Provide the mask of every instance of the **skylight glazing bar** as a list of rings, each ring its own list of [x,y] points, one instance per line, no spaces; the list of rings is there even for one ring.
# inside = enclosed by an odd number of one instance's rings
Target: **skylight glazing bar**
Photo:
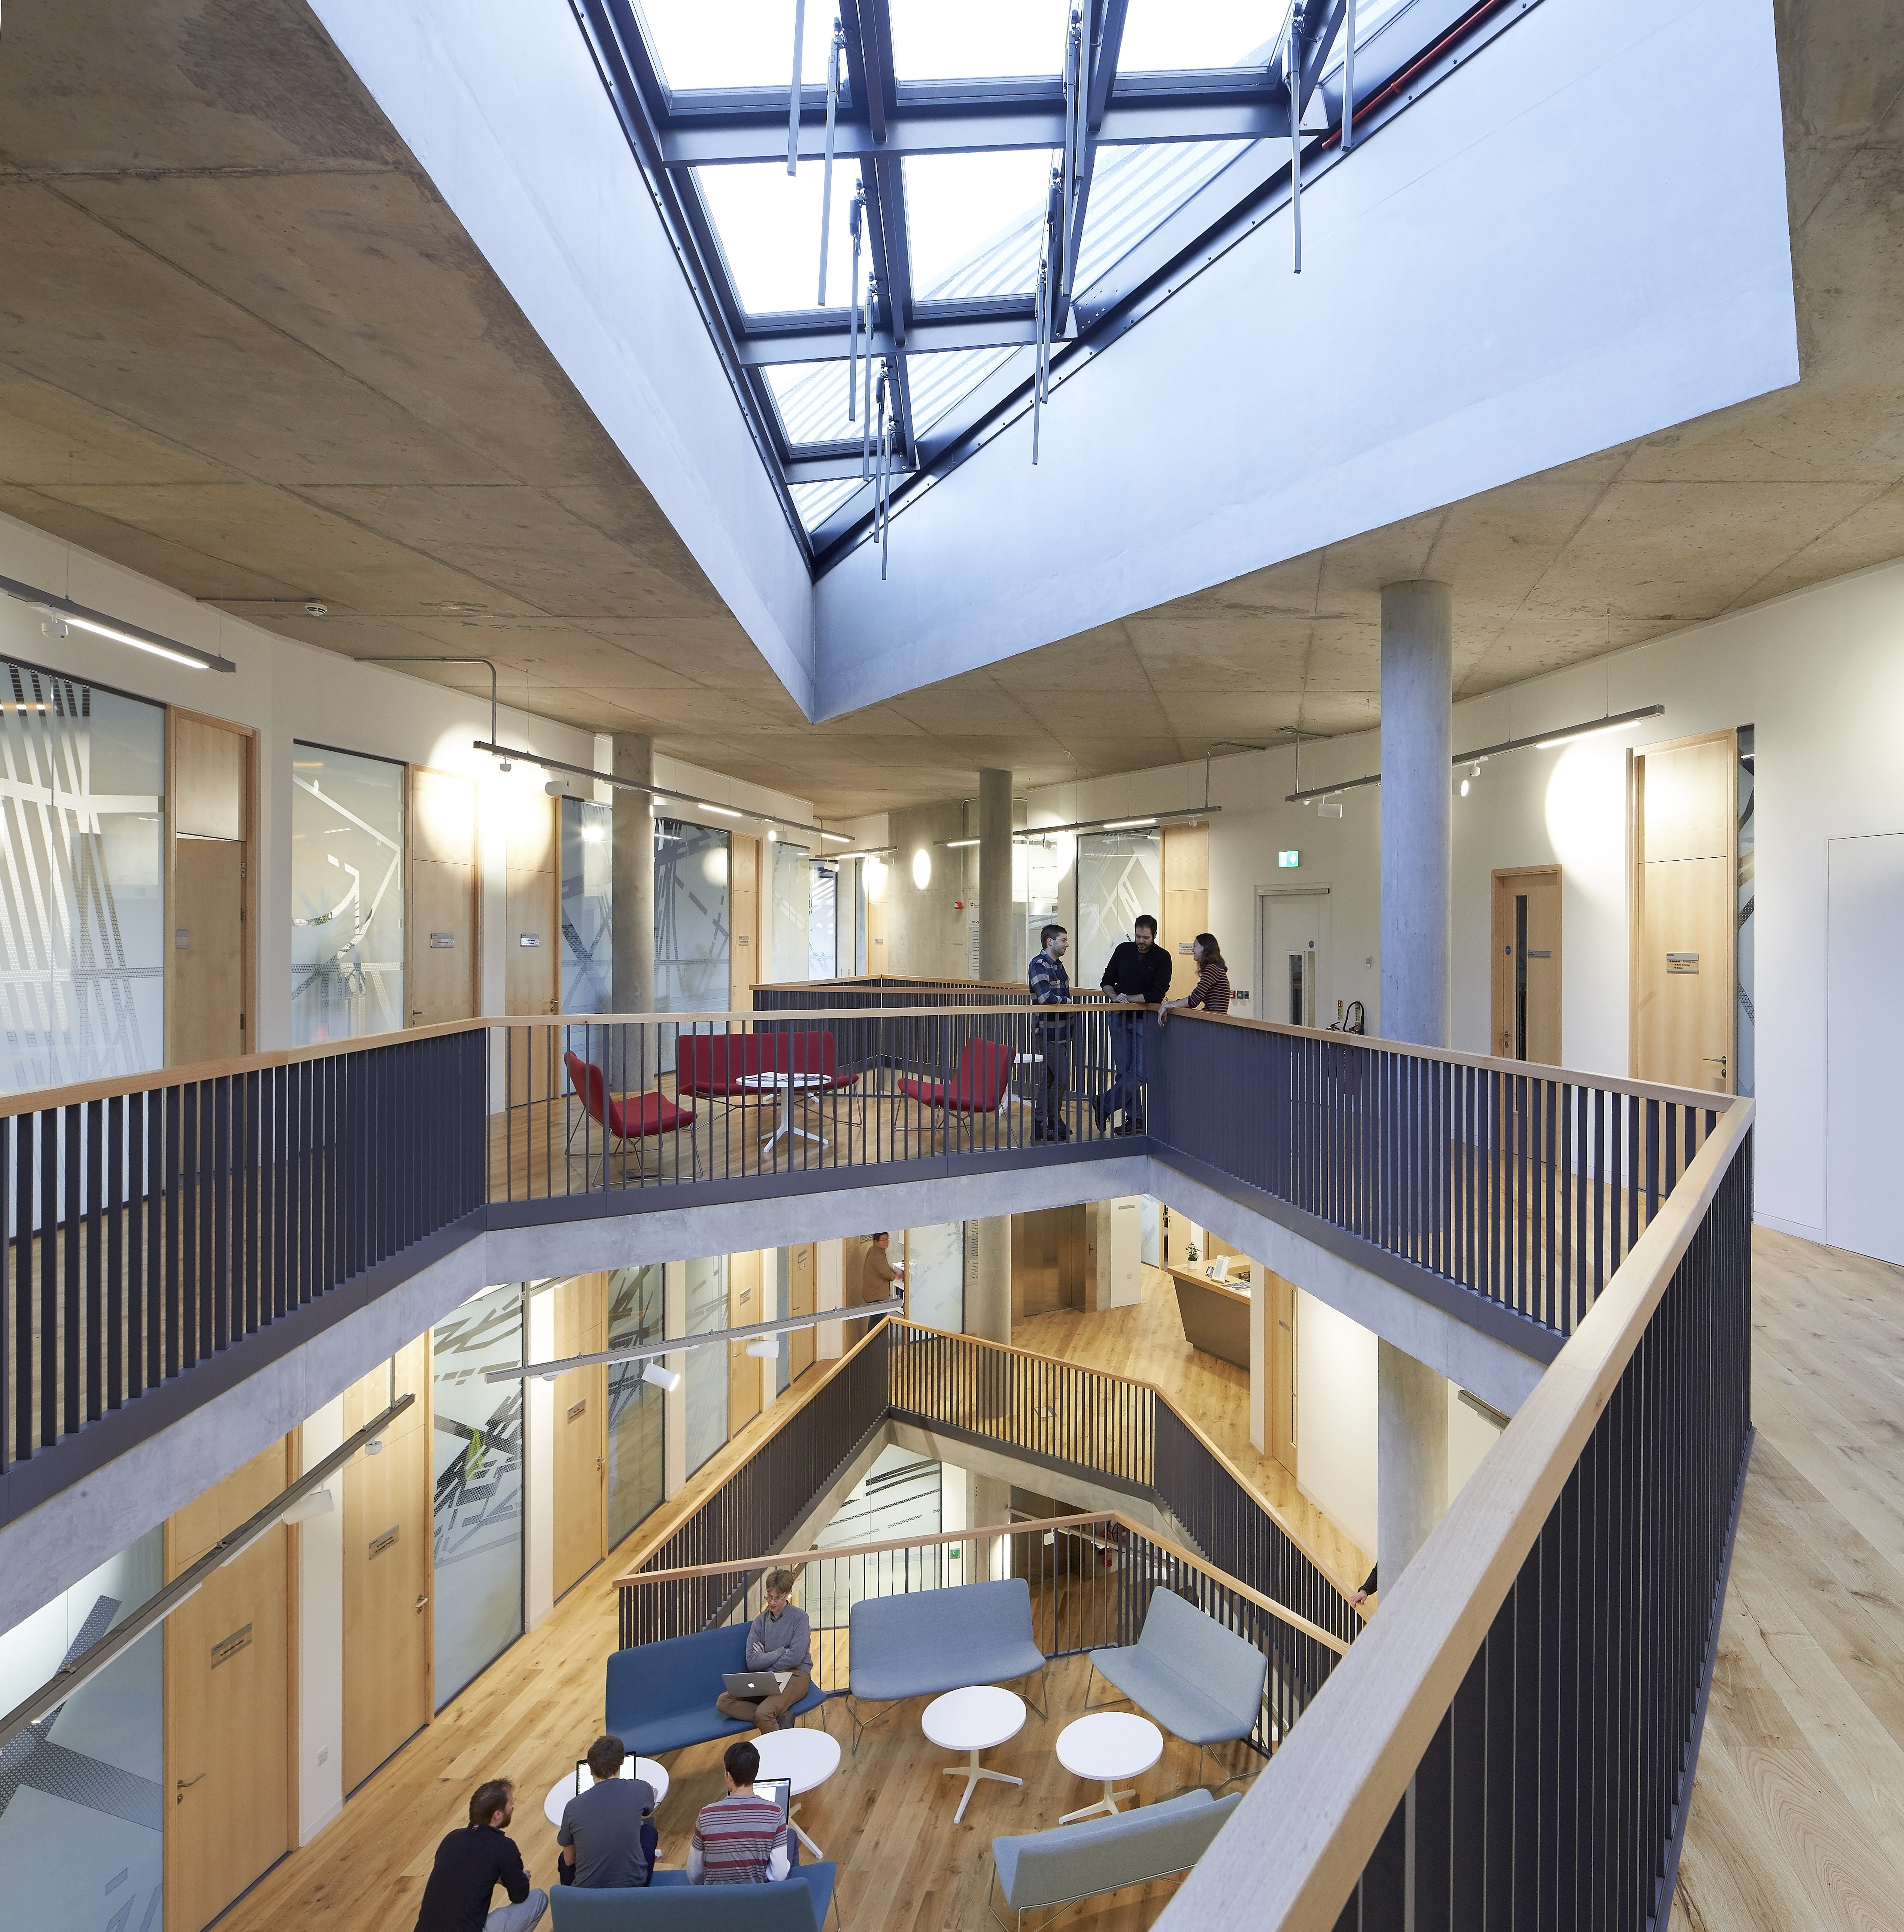
[[[1289,122],[1291,157],[1290,203],[1294,274],[1302,273],[1301,188],[1302,46],[1301,35],[1302,8],[1299,0],[1294,0],[1290,10],[1285,64],[1285,79],[1289,95]]]
[[[797,175],[801,104],[804,0],[795,0],[791,80],[789,100],[787,156],[787,172],[790,177]]]
[[[836,20],[830,46],[827,77],[818,298],[819,306],[824,308],[827,302],[828,249],[832,204],[831,195],[841,56],[845,40]],[[855,261],[857,254],[856,234]]]
[[[1354,131],[1354,68],[1356,47],[1356,0],[1347,0],[1343,91],[1342,150],[1345,154],[1353,147]]]

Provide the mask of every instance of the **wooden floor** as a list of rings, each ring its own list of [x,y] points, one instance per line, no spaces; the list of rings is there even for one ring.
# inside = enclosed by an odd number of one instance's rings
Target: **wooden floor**
[[[1284,1465],[1255,1450],[1250,1439],[1248,1372],[1191,1346],[1185,1339],[1171,1277],[1162,1269],[1145,1266],[1141,1304],[1101,1312],[1066,1310],[1031,1317],[1014,1327],[1015,1346],[1155,1384],[1224,1453],[1248,1485],[1344,1592],[1353,1592],[1366,1575],[1374,1558],[1305,1496]]]
[[[1753,1412],[1758,1435],[1746,1490],[1674,1912],[1675,1932],[1895,1932],[1904,1925],[1904,1270],[1755,1229]]]

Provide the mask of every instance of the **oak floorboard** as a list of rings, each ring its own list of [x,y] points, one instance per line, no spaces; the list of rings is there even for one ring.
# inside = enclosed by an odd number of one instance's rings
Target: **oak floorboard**
[[[1899,1932],[1904,1923],[1904,1402],[1890,1361],[1904,1358],[1904,1270],[1759,1228],[1754,1230],[1754,1414],[1758,1432],[1746,1489],[1674,1904],[1675,1922],[1700,1932]]]

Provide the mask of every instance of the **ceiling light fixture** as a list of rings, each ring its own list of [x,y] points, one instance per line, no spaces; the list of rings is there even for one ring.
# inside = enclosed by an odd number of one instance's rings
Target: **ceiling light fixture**
[[[935,842],[947,849],[965,849],[975,848],[980,845],[981,841],[977,837],[953,840]]]
[[[730,807],[704,802],[700,808],[720,815],[738,819],[743,815],[740,810]]]
[[[851,842],[848,836],[821,830],[819,834],[821,838],[839,843],[849,844]]]
[[[1107,831],[1156,826],[1159,821],[1155,816],[1124,820],[1104,821],[1102,829]]]
[[[1536,748],[1546,750],[1587,738],[1613,734],[1634,728],[1642,719],[1637,716],[1615,721],[1566,730],[1557,735],[1536,741]]]
[[[62,597],[8,578],[0,576],[0,591],[42,610],[51,621],[47,628],[49,634],[62,638],[68,626],[194,669],[235,672],[238,666],[229,659],[122,621]]]

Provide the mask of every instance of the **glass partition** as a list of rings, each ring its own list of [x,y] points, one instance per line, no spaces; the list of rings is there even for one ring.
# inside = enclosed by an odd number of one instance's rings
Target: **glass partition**
[[[907,1303],[909,1319],[931,1327],[957,1332],[963,1330],[964,1280],[964,1222],[950,1222],[909,1229],[906,1234]]]
[[[518,1379],[491,1384],[485,1372],[523,1362],[522,1285],[513,1283],[487,1291],[466,1303],[433,1330],[433,1446],[434,1559],[435,1702],[439,1710],[509,1646],[523,1630],[523,1384]]]
[[[164,716],[164,707],[0,659],[0,986],[8,1050],[0,1062],[0,1090],[15,1092],[155,1070],[163,1064]]]
[[[813,980],[827,980],[835,976],[837,932],[837,868],[832,866],[811,866],[807,960],[805,976]]]
[[[811,891],[813,869],[806,849],[780,841],[769,842],[767,849],[771,854],[771,943],[767,968],[773,982],[778,983],[804,981],[810,974]]]
[[[686,1422],[686,1473],[690,1475],[725,1444],[728,1438],[728,1346],[710,1343],[686,1352],[685,1390],[688,1406]],[[695,1335],[730,1327],[728,1256],[724,1255],[686,1262],[686,1333]]]
[[[561,1005],[564,1013],[608,1012],[612,1011],[612,808],[590,801],[565,796],[560,800]]]
[[[399,763],[296,742],[292,760],[292,998],[293,1044],[314,1044],[397,1030],[405,1024],[403,981],[404,935],[404,766]]]
[[[729,836],[727,832],[671,819],[655,820],[655,1004],[657,1012],[725,1012],[729,1004]]]
[[[664,1499],[664,1396],[661,1389],[643,1380],[643,1364],[611,1364],[608,1372],[608,1441],[609,1542],[611,1549],[626,1538]],[[615,1270],[608,1276],[608,1348],[635,1348],[663,1336],[665,1331],[664,1267],[659,1263]]]
[[[162,1932],[164,1826],[163,1630],[155,1628],[8,1746],[0,1757],[0,1857],[7,1875],[8,1923],[23,1928],[98,1927],[101,1932]],[[0,1709],[10,1710],[146,1602],[162,1584],[162,1532],[157,1528],[0,1638]]]
[[[1071,966],[1072,982],[1080,988],[1095,988],[1116,946],[1131,936],[1132,923],[1140,913],[1161,918],[1161,834],[1155,831],[1083,834],[1078,838],[1077,858],[1077,931]],[[1179,935],[1164,934],[1166,944],[1173,944]]]

